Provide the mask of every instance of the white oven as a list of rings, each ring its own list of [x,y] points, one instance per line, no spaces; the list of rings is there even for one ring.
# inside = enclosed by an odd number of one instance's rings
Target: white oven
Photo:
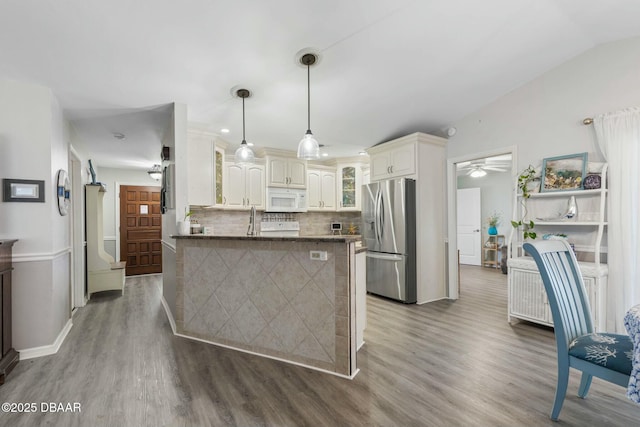
[[[269,187],[267,189],[267,206],[265,212],[307,212],[306,190]]]

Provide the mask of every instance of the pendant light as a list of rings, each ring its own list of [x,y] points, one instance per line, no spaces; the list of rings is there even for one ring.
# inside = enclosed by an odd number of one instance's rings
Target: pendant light
[[[251,97],[250,91],[246,89],[237,89],[236,95],[242,99],[242,141],[240,147],[236,150],[235,155],[235,163],[254,163],[255,156],[253,152],[246,142],[245,135],[245,98]]]
[[[320,158],[320,149],[317,141],[310,130],[310,66],[316,63],[317,59],[317,55],[310,53],[306,53],[300,59],[300,63],[307,66],[308,94],[308,128],[298,146],[297,155],[298,159],[312,160]]]
[[[162,172],[161,165],[157,164],[153,164],[155,165],[149,170],[147,172],[151,178],[157,181],[159,181],[162,177]]]

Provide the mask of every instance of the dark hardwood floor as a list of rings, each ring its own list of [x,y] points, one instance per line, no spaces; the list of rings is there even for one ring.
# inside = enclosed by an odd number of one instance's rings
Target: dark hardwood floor
[[[625,389],[596,379],[586,400],[576,397],[579,374],[572,373],[568,394],[558,424],[548,420],[554,395],[556,376],[555,347],[552,330],[522,322],[507,324],[506,276],[495,270],[462,266],[461,300],[407,306],[368,295],[368,327],[365,333],[366,344],[358,354],[359,375],[351,381],[291,365],[173,336],[160,301],[160,276],[128,277],[124,297],[112,294],[97,295],[74,316],[74,326],[57,355],[20,362],[0,390],[0,402],[39,403],[44,402],[81,403],[81,413],[0,413],[0,426],[166,426],[552,426],[640,426],[640,409],[625,398]]]

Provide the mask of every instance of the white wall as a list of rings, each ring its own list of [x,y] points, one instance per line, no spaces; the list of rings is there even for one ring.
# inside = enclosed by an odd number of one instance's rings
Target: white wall
[[[513,187],[511,175],[511,172],[502,172],[498,173],[488,173],[485,177],[474,178],[467,176],[458,177],[458,189],[469,188],[480,188],[481,192],[481,208],[482,230],[483,242],[487,237],[487,233],[488,225],[486,220],[493,212],[497,212],[501,214],[501,221],[497,228],[499,234],[503,235],[508,238],[511,230],[510,220],[512,215],[512,201],[513,197],[512,192]]]
[[[56,171],[68,168],[68,144],[69,132],[59,105],[49,89],[39,86],[0,79],[0,176],[4,178],[44,180],[45,203],[24,203],[0,202],[0,238],[15,238],[20,240],[14,246],[14,271],[12,277],[12,298],[13,346],[19,350],[52,345],[70,318],[70,259],[69,216],[62,216],[58,214],[56,191]]]
[[[187,156],[188,152],[187,135],[187,105],[175,103],[170,127],[164,134],[162,145],[170,148],[170,160],[163,165],[175,164],[175,209],[169,209],[162,217],[163,270],[163,296],[173,317],[176,312],[176,289],[177,283],[175,263],[176,259],[175,239],[169,236],[177,234],[176,222],[177,218],[181,220],[188,205],[188,192]]]
[[[640,86],[637,81],[640,68],[640,38],[633,38],[596,47],[582,54],[502,97],[485,107],[453,124],[457,129],[456,135],[450,138],[448,145],[448,157],[453,158],[468,154],[514,145],[518,146],[517,173],[529,164],[539,165],[544,157],[588,151],[590,160],[601,160],[592,126],[584,126],[581,119],[602,113],[614,111],[630,106],[640,105]]]
[[[630,106],[640,106],[640,86],[638,77],[640,68],[640,37],[600,45],[555,68],[452,125],[458,129],[456,135],[449,140],[447,156],[451,159],[465,155],[517,145],[517,162],[515,176],[529,164],[540,165],[543,158],[587,151],[590,161],[603,161],[597,145],[593,126],[581,124],[584,118],[617,111]],[[614,311],[609,309],[608,324],[612,325],[620,319],[612,319]],[[617,290],[610,286],[609,293]],[[613,300],[613,295],[608,295],[609,301]]]

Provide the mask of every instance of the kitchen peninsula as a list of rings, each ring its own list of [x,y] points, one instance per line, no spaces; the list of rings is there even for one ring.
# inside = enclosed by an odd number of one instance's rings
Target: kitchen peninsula
[[[349,378],[356,374],[356,316],[355,263],[356,243],[360,237],[349,236],[286,237],[189,235],[176,237],[176,275],[177,283],[175,320],[176,334],[308,367]]]

